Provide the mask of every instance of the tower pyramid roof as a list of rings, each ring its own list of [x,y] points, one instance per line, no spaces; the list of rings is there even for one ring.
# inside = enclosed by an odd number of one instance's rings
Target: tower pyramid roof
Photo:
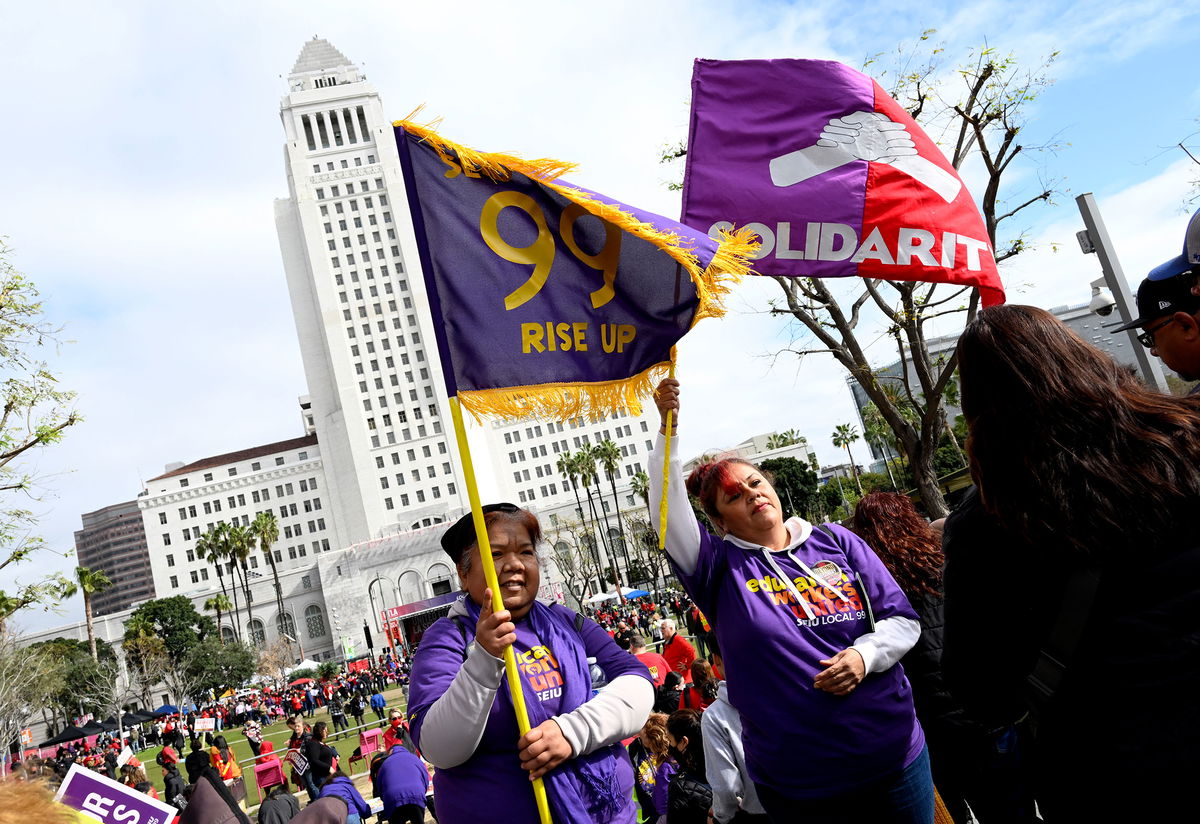
[[[292,70],[292,74],[297,74],[320,71],[341,66],[350,66],[355,65],[326,40],[314,36],[312,40],[306,42]]]

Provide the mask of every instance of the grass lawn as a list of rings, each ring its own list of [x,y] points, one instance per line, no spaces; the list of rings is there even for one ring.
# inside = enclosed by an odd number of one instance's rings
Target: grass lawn
[[[240,728],[227,729],[214,734],[224,735],[243,770],[247,793],[247,805],[252,807],[259,803],[258,791],[253,778],[253,762],[243,762],[253,758],[253,753]],[[344,769],[348,768],[349,757],[358,744],[357,732],[339,739],[333,735],[330,715],[325,708],[318,708],[313,717],[305,721],[311,725],[323,720],[330,725],[331,734],[327,738],[327,742],[338,750],[340,762]],[[144,767],[148,779],[155,787],[162,798],[165,791],[161,767],[156,763],[155,758],[161,747],[149,747],[135,754]],[[281,754],[292,732],[284,722],[279,722],[263,728],[263,739],[273,744],[276,752]],[[394,686],[383,693],[388,703],[387,710],[397,707],[403,711],[406,707],[402,689]],[[377,725],[374,712],[369,709],[363,720],[366,724]],[[179,768],[186,782],[187,777],[182,762],[191,750],[187,750],[181,754]],[[302,791],[296,791],[297,798],[304,804],[308,796]],[[353,726],[355,720],[349,715],[346,720]],[[285,774],[290,775],[290,771],[285,765]],[[356,769],[361,768],[361,764],[356,763]]]

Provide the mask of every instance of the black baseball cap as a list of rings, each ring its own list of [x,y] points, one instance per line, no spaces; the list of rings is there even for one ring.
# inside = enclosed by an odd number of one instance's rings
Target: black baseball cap
[[[1138,319],[1114,328],[1114,333],[1146,325],[1181,310],[1193,315],[1200,307],[1200,297],[1191,292],[1200,274],[1200,209],[1190,219],[1186,230],[1181,254],[1152,269],[1139,286],[1137,297]]]
[[[441,544],[443,549],[453,560],[457,566],[465,549],[478,541],[474,525],[472,512],[468,511],[449,528],[441,537]],[[486,515],[492,512],[516,513],[522,510],[518,507],[510,503],[496,503],[482,506],[482,513]]]
[[[1194,294],[1192,290],[1197,280],[1190,263],[1181,255],[1155,268],[1139,286],[1136,300],[1139,317],[1130,322],[1114,328],[1113,333],[1145,326],[1158,319],[1166,317],[1180,311],[1193,314],[1200,310],[1200,295]]]

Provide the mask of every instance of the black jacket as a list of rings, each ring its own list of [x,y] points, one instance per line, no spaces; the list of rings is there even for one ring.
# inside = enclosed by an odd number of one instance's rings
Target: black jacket
[[[304,745],[303,754],[309,763],[313,780],[319,787],[322,780],[329,776],[332,771],[332,762],[337,756],[336,750],[320,741],[310,738]]]
[[[1061,688],[1040,715],[1033,753],[1039,801],[1049,820],[1121,820],[1126,814],[1151,819],[1155,810],[1181,809],[1200,763],[1200,611],[1200,547],[1153,547],[1139,543],[1136,523],[1094,553],[1104,569],[1083,637],[1068,661]],[[1062,592],[1073,570],[1092,562],[1059,546],[1034,546],[1007,532],[971,494],[946,523],[945,636],[943,668],[948,684],[970,713],[1008,724],[1027,714],[1026,680],[1062,608]]]
[[[712,806],[712,791],[710,786],[700,777],[694,775],[686,770],[682,769],[671,778],[668,789],[667,812],[667,824],[707,824],[707,812]]]
[[[163,800],[168,804],[175,805],[176,798],[184,792],[185,784],[184,780],[178,769],[173,763],[165,766],[163,771],[164,787],[164,796]]]
[[[300,810],[297,798],[285,789],[281,788],[272,793],[261,805],[258,812],[258,824],[286,824],[298,815]]]
[[[193,784],[197,783],[202,772],[211,765],[211,760],[208,752],[203,750],[195,750],[187,755],[184,764],[187,775],[188,782]]]

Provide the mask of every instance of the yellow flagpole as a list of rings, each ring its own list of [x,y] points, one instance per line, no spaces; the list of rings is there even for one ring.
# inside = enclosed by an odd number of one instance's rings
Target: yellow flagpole
[[[673,431],[673,410],[668,410],[665,423],[665,444],[663,464],[663,470],[662,495],[659,507],[660,523],[658,548],[665,551],[666,532],[668,512],[668,500],[669,468],[671,452],[671,442]],[[672,347],[668,377],[674,379],[676,366],[675,351]]]
[[[457,396],[448,399],[463,468],[466,485],[479,547],[481,563],[487,584],[491,590],[493,609],[498,612],[504,608],[489,541],[461,410]],[[520,732],[524,736],[531,728],[523,688],[520,680],[513,647],[505,647],[504,656],[505,669]],[[544,781],[539,778],[532,782],[533,790],[541,824],[552,824],[551,816]]]

